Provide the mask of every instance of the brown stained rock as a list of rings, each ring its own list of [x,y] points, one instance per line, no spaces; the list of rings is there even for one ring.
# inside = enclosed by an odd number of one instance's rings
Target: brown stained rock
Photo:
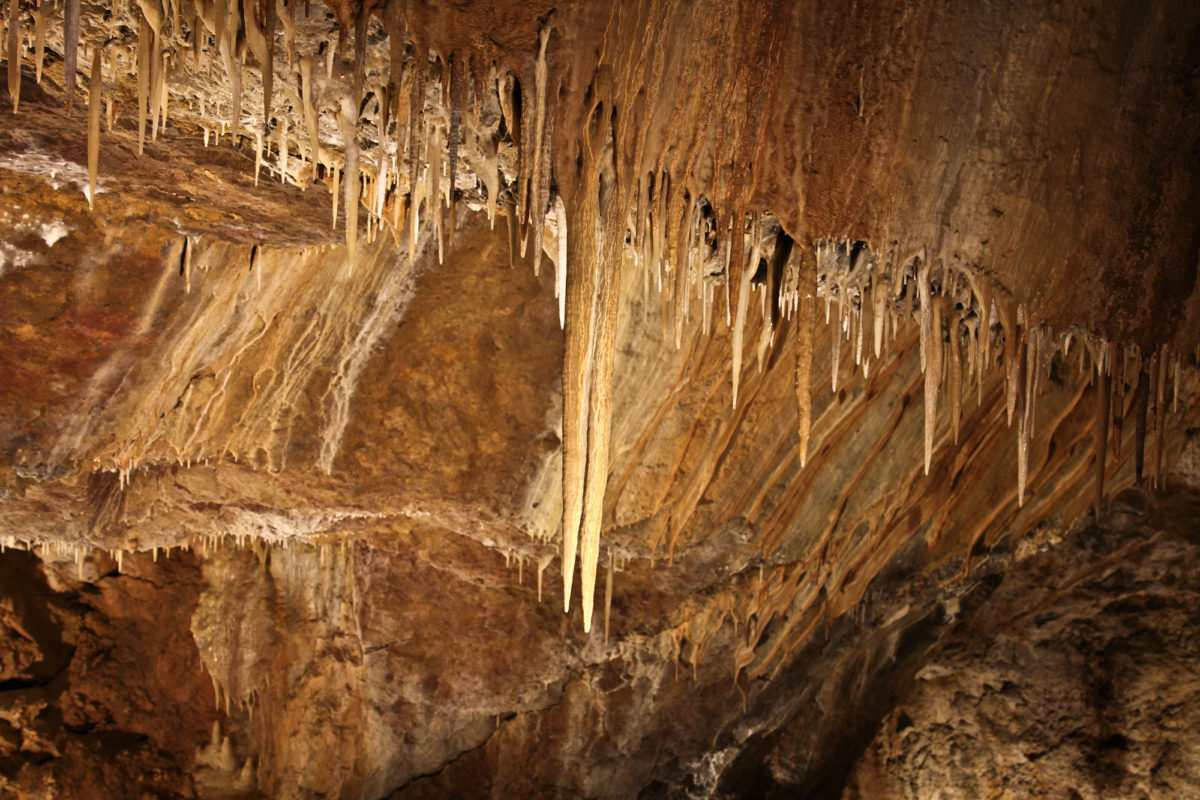
[[[29,605],[39,623],[33,628],[47,657],[26,671],[26,677],[7,681],[0,690],[0,721],[19,745],[5,753],[0,770],[0,791],[12,797],[144,796],[195,797],[191,771],[197,749],[204,744],[213,717],[211,687],[202,673],[187,623],[196,598],[196,568],[177,560],[155,564],[147,556],[124,561],[135,575],[100,574],[94,568],[112,569],[111,560],[92,557],[82,572],[96,583],[78,581],[76,566],[68,560],[41,562],[25,554],[8,553],[3,558],[5,606]]]
[[[556,316],[551,276],[534,277],[526,262],[510,270],[502,220],[492,232],[481,214],[465,215],[445,264],[424,266],[412,282],[412,300],[383,340],[354,396],[354,412],[334,471],[353,477],[358,494],[383,498],[407,495],[435,500],[449,498],[512,519],[522,510],[529,479],[540,459],[557,448],[558,384],[562,355],[562,336]]]

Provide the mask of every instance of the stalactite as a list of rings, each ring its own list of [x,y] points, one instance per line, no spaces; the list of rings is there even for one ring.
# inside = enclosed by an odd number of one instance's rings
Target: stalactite
[[[535,238],[534,267],[536,276],[540,264],[542,220],[545,212],[546,198],[541,195],[542,187],[541,175],[546,154],[543,140],[546,127],[548,69],[546,55],[550,34],[550,27],[543,27],[539,33],[539,52],[535,64],[534,95],[534,122],[533,135],[529,144],[531,159],[529,175],[530,189],[529,203],[526,210],[528,223],[532,225]]]
[[[356,109],[360,109],[364,94],[364,83],[366,75],[367,33],[371,16],[377,4],[376,0],[365,0],[352,11],[355,39],[353,69],[351,80],[351,97]]]
[[[977,396],[977,404],[982,407],[985,378],[992,365],[992,327],[993,323],[992,308],[993,304],[991,289],[984,279],[972,287],[979,299],[980,313],[980,321],[977,333],[977,369],[976,374]]]
[[[1028,463],[1033,413],[1032,404],[1036,401],[1031,390],[1035,360],[1033,354],[1036,349],[1036,338],[1025,331],[1022,335],[1017,351],[1018,364],[1015,373],[1015,383],[1025,388],[1019,392],[1018,421],[1018,507],[1023,506],[1028,476]],[[1019,314],[1018,319],[1023,319]]]
[[[162,33],[163,9],[158,0],[137,0],[137,4],[141,11],[141,18],[148,27],[149,33],[145,36],[146,42],[142,44],[142,31],[139,29],[139,154],[144,146],[144,135],[145,121],[149,119],[151,138],[157,140],[158,117],[162,99],[164,75],[164,55],[162,51]],[[148,68],[143,66],[142,54],[148,63]],[[146,85],[142,86],[144,80]]]
[[[856,367],[862,366],[863,362],[862,352],[863,348],[863,329],[866,321],[865,317],[868,307],[864,305],[851,308],[851,326],[854,344],[855,360]]]
[[[555,294],[568,341],[564,369],[563,563],[564,606],[569,608],[575,561],[580,559],[585,631],[591,625],[608,459],[612,366],[621,259],[600,255],[606,246],[620,249],[626,224],[599,223],[613,199],[581,198],[597,184],[567,194],[565,177],[552,189],[550,148],[554,125],[572,119],[566,108],[569,87],[553,83],[546,54],[551,31],[542,29],[532,83],[520,110],[515,99],[515,77],[508,73],[497,80],[497,93],[507,129],[521,157],[515,188],[487,182],[489,219],[503,202],[512,263],[519,248],[532,243],[534,271],[542,258],[542,234],[551,220],[556,233]],[[332,165],[332,226],[336,229],[339,203],[345,200],[347,269],[355,263],[359,212],[366,205],[368,239],[378,231],[391,193],[393,234],[404,216],[409,219],[410,260],[415,257],[421,213],[432,216],[440,254],[443,231],[453,232],[458,158],[475,162],[478,133],[461,119],[470,78],[459,54],[448,57],[449,131],[444,116],[423,117],[429,63],[427,46],[414,42],[415,58],[406,88],[393,81],[379,91],[379,157],[358,149],[357,128],[361,97],[344,98],[336,115],[345,147],[345,169]],[[717,230],[726,269],[723,285],[710,274],[695,193],[707,186],[674,157],[637,161],[626,178],[636,211],[630,224],[629,254],[648,282],[655,269],[664,305],[664,333],[673,322],[677,347],[683,336],[694,291],[702,305],[702,328],[707,335],[716,305],[712,295],[724,285],[726,314],[733,328],[732,403],[746,402],[741,378],[750,296],[761,254],[761,220],[755,216],[747,249],[745,195],[727,191]],[[952,438],[957,444],[962,427],[963,347],[967,347],[967,392],[973,376],[982,402],[985,377],[995,361],[991,348],[993,314],[1003,327],[1006,406],[1009,420],[1019,408],[1019,497],[1023,502],[1044,354],[1037,331],[1030,331],[1010,298],[1000,297],[994,312],[988,286],[974,287],[962,309],[955,309],[955,284],[968,276],[946,274],[947,290],[935,298],[933,261],[923,252],[916,263],[921,364],[924,375],[924,471],[930,473],[940,390],[946,380]],[[768,263],[759,367],[784,314],[797,316],[795,379],[800,467],[807,465],[813,413],[812,377],[818,270],[822,271],[827,320],[834,300],[840,308],[830,330],[831,386],[838,391],[842,337],[847,336],[864,376],[887,350],[889,318],[893,340],[901,320],[902,264],[893,259],[843,273],[849,242],[824,241],[820,264],[806,247],[800,254],[798,285],[790,298],[780,296],[792,241],[780,230]],[[222,0],[208,16],[242,15],[247,44],[263,70],[264,110],[262,131],[255,131],[255,184],[264,159],[263,142],[270,120],[275,0],[243,0],[242,6]],[[166,120],[166,62],[154,61],[165,45],[155,36],[138,37],[139,152],[143,148],[145,118]],[[1155,381],[1133,399],[1141,403],[1137,472],[1140,480],[1148,403],[1152,402],[1158,451],[1154,478],[1161,476],[1167,370],[1173,365],[1175,393],[1179,390],[1178,361],[1170,365],[1164,352],[1138,383]],[[313,93],[311,57],[295,57],[295,2],[282,11],[290,60],[298,61],[307,149],[314,171],[325,162]],[[1119,457],[1125,386],[1121,375],[1113,392],[1109,370],[1100,371],[1103,412],[1097,416],[1097,511],[1102,503],[1108,418],[1112,418]],[[236,99],[241,91],[236,18],[220,23],[215,41]],[[96,194],[100,58],[97,47],[89,93],[89,205]],[[278,122],[280,180],[289,181],[288,118],[281,113]],[[605,593],[605,641],[608,637],[615,555],[611,551]],[[393,146],[409,164],[406,201],[398,164],[388,161]],[[356,45],[362,53],[370,9],[356,16]],[[139,0],[142,26],[152,28],[154,1]],[[183,277],[190,292],[191,244],[185,236]],[[237,145],[240,98],[232,103],[231,137]],[[392,57],[392,76],[403,73],[404,48]],[[429,146],[430,171],[421,176],[422,146]],[[361,60],[356,53],[355,82],[364,80]],[[194,25],[191,35],[198,50],[204,34]],[[362,141],[373,137],[369,112]],[[392,107],[397,108],[394,135],[388,127]],[[539,600],[546,559],[538,568]],[[448,221],[441,211],[444,200],[453,209]],[[912,308],[912,289],[902,302]],[[327,52],[332,73],[333,46]],[[293,99],[295,88],[281,87]]]
[[[87,197],[89,204],[89,210],[93,208],[96,194],[100,136],[100,113],[102,102],[102,67],[101,58],[102,48],[96,46],[93,50],[93,55],[89,86],[88,111],[89,115],[88,132],[88,188]]]
[[[289,3],[284,0],[278,0],[277,15],[278,21],[282,24],[284,32],[284,43],[286,59],[286,67],[289,72],[293,69],[296,62],[296,40],[297,36],[294,12],[296,4],[295,0]]]
[[[338,120],[344,142],[345,162],[344,175],[346,222],[347,271],[351,273],[356,255],[360,189],[359,163],[359,151],[356,134],[358,110],[349,97],[343,97],[341,103],[341,113]]]
[[[833,322],[830,333],[831,352],[830,357],[831,368],[830,372],[831,378],[831,390],[833,394],[837,395],[840,369],[841,351],[841,346],[843,334],[843,322],[841,312],[841,303],[839,302],[838,313]],[[827,277],[826,292],[831,292],[831,285]],[[841,287],[836,287],[840,300]]]
[[[612,400],[612,375],[616,344],[616,325],[619,306],[620,286],[619,259],[601,261],[598,288],[597,331],[595,336],[593,374],[589,407],[586,484],[584,490],[583,514],[580,529],[581,588],[584,630],[589,631],[593,608],[594,588],[598,561],[604,494],[607,482]],[[609,225],[606,231],[613,232],[613,226]]]
[[[1004,336],[1004,348],[1003,353],[1005,372],[1006,412],[1008,425],[1011,426],[1016,404],[1018,389],[1019,356],[1017,350],[1018,339],[1020,335],[1019,316],[1020,310],[1011,298],[1006,297],[995,300]]]
[[[138,6],[142,12],[143,16],[151,28],[154,34],[156,43],[161,42],[161,34],[163,18],[163,11],[161,3],[157,0],[136,0]]]
[[[195,12],[192,18],[191,26],[192,64],[193,69],[198,68],[203,46],[204,34],[201,25],[201,18],[197,5]]]
[[[160,82],[161,98],[159,104],[160,121],[159,132],[165,133],[167,124],[169,104],[169,84],[168,80],[170,65],[170,53],[163,53],[161,68],[161,78]]]
[[[192,247],[190,237],[185,235],[184,239],[183,274],[185,281],[185,292],[190,294],[191,278]]]
[[[928,334],[922,331],[922,338],[928,335],[927,359],[924,377],[924,471],[927,476],[930,472],[936,429],[937,408],[943,369],[942,305],[944,300],[940,297],[930,299],[931,308],[926,321],[926,312],[922,310],[922,327],[928,326]]]
[[[567,293],[568,226],[566,209],[561,196],[555,195],[554,207],[557,231],[557,242],[558,260],[556,265],[555,288],[555,295],[558,301],[560,328],[565,328],[566,297]],[[510,259],[512,244],[510,241]]]
[[[1112,391],[1112,378],[1110,372],[1102,372],[1097,385],[1097,405],[1094,425],[1095,459],[1095,471],[1096,469],[1094,508],[1095,517],[1099,521],[1102,510],[1106,472],[1106,463],[1110,406]]]
[[[332,168],[331,200],[332,206],[332,219],[331,228],[336,230],[340,192],[339,181],[340,171],[336,163]]]
[[[255,162],[254,185],[258,186],[261,169],[263,165],[263,130],[255,130]]]
[[[871,294],[872,304],[873,330],[872,342],[874,355],[877,359],[881,357],[885,327],[887,302],[890,293],[890,287],[885,280],[882,270],[872,279],[872,290]]]
[[[22,32],[20,0],[10,0],[10,7],[8,19],[7,54],[7,66],[8,90],[12,101],[14,114],[18,112],[20,90],[21,48],[21,36]]]
[[[593,264],[584,265],[574,261],[576,266],[567,273],[566,336],[563,378],[563,551],[564,611],[569,611],[577,550],[579,525],[582,517],[587,434],[587,399],[590,387],[591,344],[590,332],[594,324],[595,270]]]
[[[960,329],[960,313],[956,310],[951,313],[948,323],[949,343],[947,380],[949,384],[949,393],[952,436],[954,444],[958,445],[961,419],[961,402],[962,380]]]
[[[399,248],[402,242],[400,237],[402,220],[406,217],[407,211],[405,204],[411,197],[411,195],[401,196],[399,189],[400,180],[399,169],[399,164],[394,158],[393,163],[393,169],[396,173],[393,197],[393,211],[392,228],[395,244]]]
[[[569,611],[575,556],[579,552],[585,632],[590,630],[604,494],[608,471],[608,451],[611,420],[612,375],[620,285],[621,246],[627,209],[613,194],[612,152],[603,146],[610,129],[600,126],[587,131],[583,144],[582,189],[574,194],[568,259],[572,267],[568,270],[563,383],[563,555],[564,609]],[[601,107],[596,119],[608,119]]]
[[[315,177],[317,164],[324,161],[319,138],[317,120],[312,95],[312,66],[311,59],[304,55],[299,61],[301,80],[303,113],[306,131],[308,150],[311,159],[313,172]]]
[[[675,342],[677,350],[681,345],[683,330],[689,315],[691,298],[694,287],[691,260],[692,251],[690,246],[697,220],[694,216],[695,198],[689,197],[685,203],[683,198],[687,193],[683,191],[681,181],[667,180],[667,213],[668,217],[667,232],[668,251],[667,260],[675,276]]]
[[[288,134],[289,122],[286,115],[282,115],[278,121],[277,126],[278,143],[277,147],[278,165],[279,174],[281,183],[286,183],[289,177],[289,147]]]
[[[931,351],[935,334],[934,325],[934,304],[931,291],[930,280],[931,262],[923,257],[918,265],[917,284],[919,311],[920,358],[921,369],[924,375],[924,471],[927,476],[930,470],[936,417],[937,382],[940,377],[931,366]],[[940,337],[940,329],[935,333]]]
[[[152,56],[152,64],[148,116],[152,141],[157,141],[159,115],[162,109],[162,99],[165,86],[165,54],[159,52],[157,44],[158,35],[156,33],[155,38],[156,42]]]
[[[427,212],[431,214],[434,230],[434,236],[438,250],[438,263],[442,264],[444,247],[442,222],[443,196],[442,173],[443,168],[442,153],[444,144],[440,134],[440,129],[435,128],[431,133],[426,144],[429,154],[429,163],[426,174],[429,181],[427,189]]]
[[[139,25],[137,65],[138,141],[138,154],[141,155],[144,151],[146,121],[151,79],[152,38],[153,34],[150,26],[144,16],[139,16]],[[206,147],[207,145],[207,130],[206,132]]]
[[[380,226],[382,225],[389,179],[387,158],[382,158],[378,174],[374,182],[373,215],[376,221],[376,235]]]
[[[421,199],[418,190],[419,177],[422,160],[421,155],[422,132],[424,121],[425,88],[428,70],[428,51],[419,42],[414,42],[413,88],[410,97],[410,107],[408,115],[408,151],[407,156],[411,199],[410,210],[412,217],[409,228],[410,234],[410,263],[415,256],[416,231]]]
[[[448,63],[450,114],[447,146],[448,150],[449,203],[453,209],[456,202],[456,182],[458,166],[461,129],[462,106],[465,101],[466,78],[461,57],[456,58],[452,55]],[[450,225],[451,232],[454,226]]]
[[[798,407],[799,455],[801,469],[806,465],[810,438],[812,406],[811,382],[814,330],[816,322],[816,264],[814,254],[810,247],[801,251],[798,287],[799,303],[799,316],[797,326],[797,349],[795,375],[795,387]]]
[[[742,269],[738,271],[740,275],[738,290],[735,294],[736,302],[732,334],[732,390],[731,397],[732,407],[736,408],[741,374],[742,360],[744,345],[744,335],[749,297],[754,269],[752,264],[749,269]],[[676,327],[678,333],[682,320],[677,320]]]
[[[246,43],[260,65],[263,94],[263,112],[261,132],[265,132],[271,118],[271,98],[273,87],[274,16],[275,8],[275,0],[263,0],[265,19],[263,28],[259,27],[258,0],[243,0],[243,12]],[[306,87],[305,112],[308,113],[310,104]]]
[[[52,8],[51,3],[44,0],[32,13],[34,21],[35,80],[37,84],[41,85],[44,63],[46,24],[47,18]]]
[[[539,213],[531,222],[533,226],[535,251],[535,276],[538,272],[538,258],[543,251],[544,243],[545,216],[552,210],[550,198],[553,128],[554,118],[552,113],[547,112],[543,127],[542,144],[542,156],[539,162],[539,171],[536,175],[537,192]]]
[[[518,245],[517,241],[518,229],[516,205],[510,197],[505,197],[505,213],[506,227],[509,255],[509,268],[514,269],[516,264]],[[560,304],[565,311],[565,303],[566,289],[562,288]],[[566,272],[564,268],[560,273],[565,288],[566,282]]]
[[[236,48],[237,30],[237,14],[238,2],[234,0],[227,5],[229,18],[226,22],[223,36],[219,36],[217,44],[229,85],[231,96],[229,125],[232,145],[237,148],[242,106],[242,84],[241,61]]]
[[[1135,480],[1138,485],[1142,485],[1144,470],[1144,460],[1148,405],[1150,389],[1149,378],[1144,363],[1139,372],[1138,381],[1133,402],[1135,421]]]
[[[410,218],[408,226],[408,253],[410,266],[415,262],[420,223],[420,211],[422,199],[419,185],[413,184],[409,206]]]
[[[80,0],[65,0],[64,11],[64,39],[63,52],[64,90],[67,112],[70,113],[72,109],[77,66],[80,17]]]
[[[726,324],[730,326],[734,324],[734,315],[739,303],[740,292],[742,285],[742,277],[745,270],[745,220],[746,212],[744,206],[738,205],[734,210],[728,226],[726,269]]]

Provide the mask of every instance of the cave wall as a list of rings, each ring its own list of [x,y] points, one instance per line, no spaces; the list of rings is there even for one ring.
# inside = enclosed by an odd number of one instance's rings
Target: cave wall
[[[1191,663],[1188,595],[1171,596],[1163,631],[1139,599],[1108,630],[1089,627],[1117,597],[1159,592],[1190,562],[1191,499],[1152,494],[1170,483],[1196,414],[1196,83],[1200,22],[1191,4],[880,3],[863,6],[646,2],[624,5],[282,3],[273,67],[252,53],[241,68],[244,135],[230,136],[228,65],[253,19],[217,31],[186,13],[153,39],[172,58],[170,123],[138,145],[136,51],[155,4],[84,8],[83,49],[101,43],[114,122],[90,137],[80,88],[65,111],[67,42],[52,8],[46,74],[38,80],[27,47],[0,102],[21,101],[0,129],[0,525],[4,638],[0,786],[17,796],[108,796],[345,797],[921,796],[936,782],[981,791],[1006,778],[982,764],[999,753],[1020,772],[1012,793],[1070,784],[1080,796],[1192,790],[1175,763],[1190,741],[1149,733],[1164,676]],[[571,601],[570,508],[583,492],[591,510],[581,524],[582,582],[596,578],[594,609]],[[1065,686],[1061,725],[1030,728],[1027,714]],[[1116,636],[1147,640],[1150,666],[1131,664]],[[96,195],[87,198],[89,139],[101,152]],[[988,727],[1001,701],[1018,746]],[[1055,676],[1101,657],[1103,666],[1073,682]],[[1113,706],[1116,691],[1133,691],[1137,719]],[[261,117],[264,68],[280,95]],[[1130,573],[1110,571],[1112,553],[1133,559]],[[1042,591],[1052,620],[1027,610]]]

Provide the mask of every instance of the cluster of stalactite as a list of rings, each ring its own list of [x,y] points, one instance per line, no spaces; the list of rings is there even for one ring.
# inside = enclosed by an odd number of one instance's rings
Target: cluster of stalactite
[[[775,336],[781,317],[794,317],[798,458],[805,465],[811,438],[813,348],[820,319],[833,326],[831,388],[837,392],[842,347],[849,347],[864,374],[886,354],[900,324],[918,324],[924,391],[926,473],[933,457],[940,406],[957,442],[965,396],[993,370],[1003,370],[1008,422],[1018,428],[1017,498],[1025,500],[1029,442],[1036,434],[1036,399],[1054,364],[1073,354],[1099,385],[1096,430],[1097,498],[1102,497],[1109,438],[1117,448],[1127,418],[1137,427],[1138,477],[1148,425],[1160,433],[1153,474],[1162,475],[1161,440],[1167,401],[1179,392],[1179,355],[1165,348],[1150,353],[1082,331],[1051,332],[990,277],[900,237],[822,238],[807,230],[784,230],[778,218],[754,206],[762,169],[766,119],[778,82],[769,78],[782,46],[769,22],[771,10],[741,8],[710,20],[668,3],[646,2],[624,12],[616,3],[603,29],[613,48],[571,48],[570,31],[549,14],[516,67],[429,34],[416,10],[397,0],[337,9],[338,41],[305,52],[301,33],[313,24],[307,3],[289,0],[137,0],[136,6],[118,3],[104,19],[82,20],[79,0],[27,10],[12,0],[7,25],[9,92],[18,111],[21,61],[29,59],[41,80],[49,19],[61,15],[64,92],[71,108],[81,47],[89,50],[88,201],[96,201],[104,72],[136,75],[136,132],[139,150],[173,120],[214,140],[254,149],[256,181],[264,167],[297,186],[321,181],[330,186],[333,224],[344,218],[347,270],[355,264],[363,210],[368,240],[386,226],[414,258],[420,231],[431,230],[440,259],[467,191],[490,217],[505,216],[511,251],[540,271],[544,252],[554,264],[556,296],[566,341],[563,375],[562,560],[565,605],[569,609],[578,559],[585,631],[591,626],[608,469],[614,359],[622,270],[639,269],[669,305],[676,346],[693,314],[707,331],[721,316],[732,329],[732,402],[738,404],[747,317],[756,291],[765,324],[760,348]],[[224,74],[223,109],[189,95],[183,77],[213,70],[214,63]],[[747,56],[721,59],[715,76],[698,67],[715,46]],[[661,30],[699,30],[684,48],[663,46]],[[368,33],[380,25],[387,38],[387,59],[376,59]],[[681,126],[714,108],[729,109],[714,126]],[[247,91],[261,95],[261,111],[244,108]]]

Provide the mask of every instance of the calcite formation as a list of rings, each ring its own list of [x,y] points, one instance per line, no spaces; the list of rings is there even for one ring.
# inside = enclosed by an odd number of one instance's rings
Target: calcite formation
[[[1190,3],[1092,4],[878,2],[865,7],[796,2],[460,3],[393,0],[149,0],[96,4],[11,1],[5,20],[7,92],[0,142],[0,532],[5,640],[0,786],[19,796],[86,796],[92,784],[115,796],[748,796],[797,791],[815,796],[921,796],[932,779],[990,788],[989,776],[921,773],[919,754],[947,749],[929,676],[957,657],[936,644],[993,630],[960,625],[954,607],[1011,602],[996,577],[1024,541],[1049,535],[1062,561],[1090,557],[1083,525],[1112,525],[1111,498],[1164,491],[1188,474],[1200,325],[1198,293],[1200,11]],[[953,707],[961,728],[988,752],[973,707]],[[985,669],[1021,671],[998,654]]]

